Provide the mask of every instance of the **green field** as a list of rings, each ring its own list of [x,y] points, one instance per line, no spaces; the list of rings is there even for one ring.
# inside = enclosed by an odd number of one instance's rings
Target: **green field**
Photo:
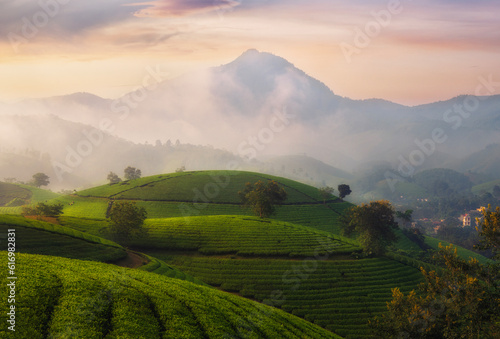
[[[188,282],[142,271],[122,268],[94,262],[37,255],[17,254],[16,271],[17,281],[15,303],[16,309],[15,338],[24,338],[218,338],[243,337],[268,338],[337,338],[334,334],[288,313],[243,298]],[[4,324],[0,330],[0,337],[9,339],[13,335]],[[0,298],[0,306],[4,311],[9,308],[8,298]],[[5,324],[8,317],[7,312],[1,312],[0,321]],[[7,252],[0,252],[0,256],[7,257]],[[5,277],[7,272],[5,268],[1,270]]]

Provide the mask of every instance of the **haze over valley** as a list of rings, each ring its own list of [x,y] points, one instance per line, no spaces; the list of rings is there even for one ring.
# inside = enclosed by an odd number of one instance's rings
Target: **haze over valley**
[[[221,169],[232,166],[243,169],[261,169],[267,172],[279,172],[286,165],[276,166],[282,156],[300,156],[301,160],[290,171],[312,166],[304,180],[313,183],[335,184],[327,175],[315,170],[311,163],[316,159],[337,169],[340,178],[347,179],[373,162],[385,162],[387,168],[403,178],[425,169],[442,167],[464,172],[468,171],[479,172],[497,180],[500,167],[499,149],[500,133],[500,96],[474,96],[474,92],[485,94],[496,84],[486,77],[478,79],[478,89],[471,89],[472,95],[462,95],[445,101],[410,107],[379,99],[355,100],[335,95],[327,86],[298,69],[282,57],[249,49],[231,63],[184,75],[174,79],[161,81],[159,70],[149,69],[147,85],[114,100],[102,98],[88,93],[77,93],[65,96],[26,100],[3,106],[1,151],[3,159],[13,159],[0,168],[0,177],[18,177],[25,180],[32,172],[44,170],[53,180],[54,187],[74,188],[102,182],[109,171],[119,172],[129,164],[141,168],[147,175],[167,172],[183,166],[190,170]],[[488,147],[489,162],[471,161],[481,157]]]

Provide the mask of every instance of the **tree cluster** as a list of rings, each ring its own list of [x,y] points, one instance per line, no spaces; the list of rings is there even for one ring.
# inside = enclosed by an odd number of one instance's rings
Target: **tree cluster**
[[[260,180],[253,184],[248,181],[244,190],[237,192],[244,206],[248,206],[251,207],[255,214],[262,218],[266,218],[274,214],[276,210],[276,205],[282,204],[287,198],[287,193],[275,180],[269,180],[267,184]]]
[[[354,206],[345,213],[341,220],[342,224],[342,233],[347,236],[356,233],[365,253],[369,255],[380,255],[386,252],[388,247],[397,240],[397,236],[394,230],[398,229],[398,225],[394,217],[395,211],[389,201],[381,200],[358,206]]]
[[[500,272],[498,262],[493,262],[486,265],[480,265],[476,259],[464,260],[458,257],[456,248],[451,245],[447,247],[441,247],[434,257],[435,263],[444,268],[439,272],[421,270],[425,281],[419,286],[419,292],[413,291],[405,296],[398,288],[392,289],[393,297],[388,306],[388,313],[371,321],[370,325],[378,337],[389,338],[498,338],[500,331]],[[478,231],[481,238],[479,248],[492,250],[496,259],[500,259],[500,207],[493,211],[490,206],[483,210],[483,214]]]
[[[124,171],[124,178],[127,180],[131,180],[140,178],[142,174],[140,169],[136,169],[135,167],[128,166]]]
[[[42,203],[38,203],[35,207],[27,206],[22,207],[22,215],[27,216],[36,216],[55,217],[59,217],[63,212],[64,205],[60,204],[53,204],[53,205]]]
[[[110,233],[116,241],[127,242],[133,237],[141,237],[146,235],[146,231],[143,225],[147,217],[146,210],[142,207],[137,206],[135,202],[119,201],[113,203],[109,213],[110,222]]]
[[[141,170],[134,167],[128,166],[128,167],[124,169],[124,176],[125,180],[130,180],[137,179],[141,178],[142,175]],[[110,172],[107,177],[108,182],[109,181],[110,185],[116,184],[122,182],[122,179],[115,173],[111,171]]]

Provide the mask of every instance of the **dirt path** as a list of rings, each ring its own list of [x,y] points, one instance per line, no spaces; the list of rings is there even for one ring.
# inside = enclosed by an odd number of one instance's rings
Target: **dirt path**
[[[117,261],[113,263],[112,264],[123,267],[132,268],[137,268],[146,264],[147,264],[148,260],[135,252],[127,251],[127,256],[124,258]]]

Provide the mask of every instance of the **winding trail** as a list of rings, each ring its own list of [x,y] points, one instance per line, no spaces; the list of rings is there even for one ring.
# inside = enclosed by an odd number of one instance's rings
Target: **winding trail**
[[[144,257],[134,252],[127,250],[127,256],[124,258],[112,263],[114,265],[122,267],[133,268],[137,268],[147,264],[148,260]]]

